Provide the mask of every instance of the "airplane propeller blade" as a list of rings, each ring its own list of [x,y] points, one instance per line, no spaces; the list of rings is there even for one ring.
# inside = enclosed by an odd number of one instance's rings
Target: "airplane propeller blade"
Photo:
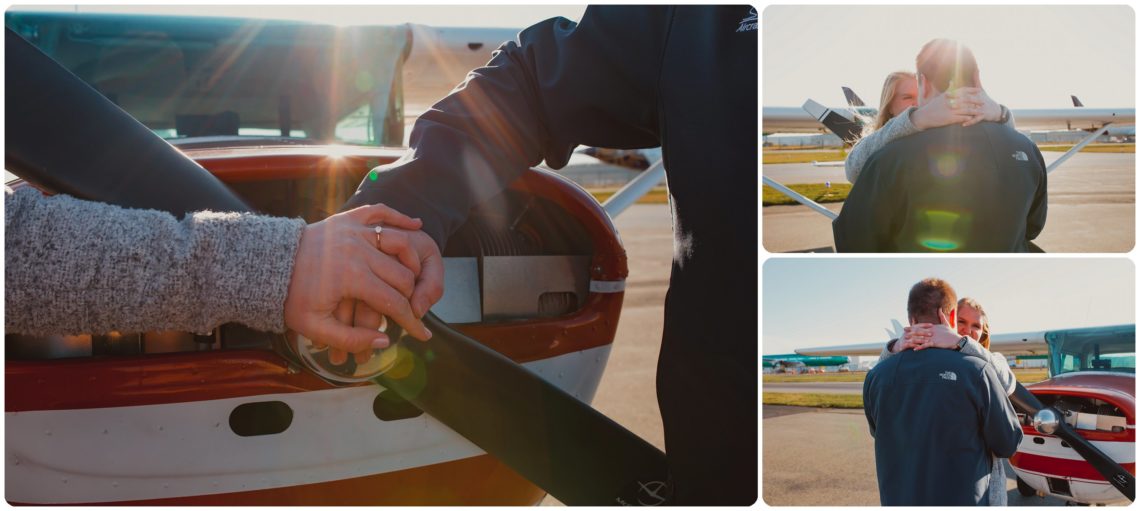
[[[666,503],[670,490],[665,455],[660,450],[581,401],[508,358],[457,331],[430,312],[422,319],[434,336],[426,343],[405,336],[398,342],[401,350],[393,369],[377,377],[377,383],[399,395],[499,459],[566,505],[636,505],[644,488],[650,488]]]
[[[1039,432],[1056,436],[1066,442],[1097,470],[1112,485],[1131,501],[1135,501],[1135,476],[1126,470],[1073,429],[1064,419],[1063,413],[1051,407],[1046,407],[1026,388],[1019,382],[1016,389],[1009,397],[1013,405],[1028,416],[1033,418],[1034,426]]]
[[[98,200],[127,207],[167,211],[180,218],[188,212],[206,209],[217,211],[250,211],[249,206],[212,175],[83,81],[10,29],[6,28],[5,167],[14,174],[53,191],[85,199]],[[102,173],[100,169],[115,169],[113,174]],[[178,190],[174,193],[155,193],[162,190]]]

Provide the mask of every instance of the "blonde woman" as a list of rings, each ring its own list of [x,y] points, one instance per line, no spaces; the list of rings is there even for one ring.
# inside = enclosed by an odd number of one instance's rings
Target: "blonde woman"
[[[845,170],[848,181],[854,184],[867,160],[877,151],[892,141],[927,129],[956,124],[968,126],[984,121],[1006,123],[1013,127],[1013,118],[1008,109],[996,103],[979,87],[968,87],[954,88],[921,106],[917,105],[917,79],[913,73],[899,71],[890,73],[885,80],[881,94],[880,109],[874,120],[864,119],[865,129],[863,136],[850,151],[845,161]]]

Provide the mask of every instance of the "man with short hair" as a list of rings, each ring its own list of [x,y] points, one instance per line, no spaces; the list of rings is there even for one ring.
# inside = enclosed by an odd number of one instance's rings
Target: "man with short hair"
[[[1008,458],[1015,452],[1022,437],[1022,431],[1003,387],[992,365],[984,359],[954,350],[935,349],[918,351],[907,349],[880,362],[865,378],[863,393],[865,414],[875,443],[876,464],[881,505],[986,505],[990,503],[991,454]],[[957,318],[957,297],[952,287],[942,279],[930,278],[913,285],[908,300],[908,317],[910,324],[927,323],[954,325]]]
[[[887,343],[880,357],[880,362],[893,355],[908,349],[921,350],[931,348],[953,349],[967,355],[978,357],[988,362],[994,370],[1006,394],[1011,394],[1016,390],[1017,380],[1003,355],[989,351],[989,323],[987,315],[978,301],[969,297],[964,297],[958,300],[956,314],[957,329],[950,328],[946,321],[936,326],[928,323],[908,326],[903,337],[894,339]],[[989,506],[1004,506],[1008,504],[1006,488],[1005,458],[995,457],[991,466]],[[940,312],[940,320],[944,317]]]
[[[1045,224],[1047,205],[1046,178],[1044,160],[1035,144],[1006,124],[983,122],[967,127],[954,125],[928,130],[890,142],[869,159],[832,227],[837,252],[916,252],[921,251],[1026,252]],[[981,87],[980,74],[971,50],[953,40],[937,39],[926,44],[916,59],[920,106],[938,95],[964,86]]]

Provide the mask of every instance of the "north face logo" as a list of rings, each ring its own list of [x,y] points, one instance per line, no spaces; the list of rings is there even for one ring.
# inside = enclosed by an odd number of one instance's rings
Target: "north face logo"
[[[947,371],[940,374],[940,377],[946,380],[952,381],[956,381],[957,379],[956,373],[949,371]]]

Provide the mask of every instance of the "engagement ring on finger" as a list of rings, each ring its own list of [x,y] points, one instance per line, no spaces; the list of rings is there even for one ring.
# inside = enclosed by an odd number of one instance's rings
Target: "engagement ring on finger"
[[[383,231],[383,227],[381,225],[377,225],[374,227],[374,231],[376,235],[376,241],[378,245],[380,242],[380,236]]]

